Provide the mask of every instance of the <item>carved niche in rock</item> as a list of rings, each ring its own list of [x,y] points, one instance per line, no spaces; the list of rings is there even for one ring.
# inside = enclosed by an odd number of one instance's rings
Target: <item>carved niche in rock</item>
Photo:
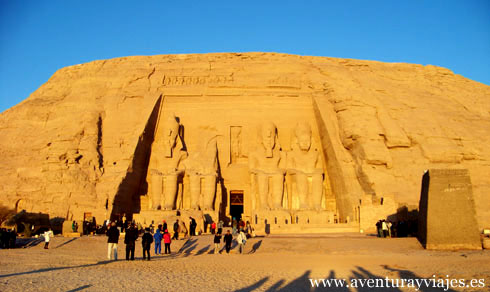
[[[284,153],[278,143],[278,134],[276,126],[271,122],[266,122],[260,128],[258,146],[255,151],[251,152],[249,156],[249,170],[251,175],[252,191],[252,199],[256,206],[259,210],[282,209],[283,194],[284,186],[284,178],[286,158]]]
[[[159,141],[155,145],[163,150],[163,155],[156,155],[154,168],[150,169],[151,185],[150,195],[151,203],[151,209],[155,210],[159,209],[170,210],[174,210],[178,186],[178,177],[183,173],[182,162],[187,156],[187,152],[183,149],[183,145],[181,133],[181,126],[173,114],[164,121]]]
[[[299,209],[305,210],[308,209],[321,210],[321,205],[323,193],[323,165],[318,151],[312,147],[312,133],[310,125],[301,121],[296,126],[294,130],[294,139],[292,145],[292,149],[287,156],[287,165],[288,173],[292,176],[296,183],[295,191],[299,199]]]
[[[204,127],[200,133],[204,137],[198,151],[193,152],[183,163],[185,167],[185,173],[189,176],[190,208],[194,210],[212,210],[216,192],[216,183],[218,167],[217,162],[217,138],[218,136],[214,128]]]

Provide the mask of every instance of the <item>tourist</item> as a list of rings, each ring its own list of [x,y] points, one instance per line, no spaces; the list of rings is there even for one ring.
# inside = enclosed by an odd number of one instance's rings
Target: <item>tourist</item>
[[[4,228],[0,228],[0,249],[4,249],[5,247],[4,248],[5,237],[6,235],[5,230]]]
[[[77,232],[78,228],[78,225],[76,221],[73,221],[72,224],[72,230],[74,233]]]
[[[242,254],[244,249],[245,244],[247,239],[245,234],[243,230],[244,229],[240,229],[237,239],[237,240],[239,246],[239,250],[240,254]]]
[[[48,249],[49,247],[50,240],[54,235],[52,231],[50,230],[52,229],[47,229],[49,230],[45,231],[43,235],[44,237],[45,242],[44,249]]]
[[[117,254],[118,242],[120,233],[114,222],[110,224],[112,225],[111,226],[107,232],[108,240],[108,260],[111,260],[111,256],[113,252],[114,254],[114,260],[118,261],[117,260]]]
[[[223,226],[224,224],[222,220],[221,219],[218,223],[218,231],[216,231],[220,234],[222,234],[223,230]]]
[[[253,230],[249,221],[246,221],[246,232],[247,238],[253,237],[252,236],[252,232]]]
[[[393,221],[391,228],[390,227],[391,236],[395,238],[398,237],[398,223],[396,220],[394,223]]]
[[[215,248],[214,250],[214,254],[218,254],[220,250],[221,234],[222,233],[216,233],[216,235],[214,237],[214,244]]]
[[[385,220],[382,220],[381,227],[382,225],[382,232],[383,238],[386,238],[388,235],[388,227]]]
[[[116,220],[116,225],[120,233],[123,232],[123,222],[120,220]]]
[[[391,230],[392,228],[392,223],[389,221],[387,221],[387,227],[388,235],[391,239],[392,235],[392,234]]]
[[[237,234],[237,222],[235,218],[233,218],[232,221],[232,234],[235,235]]]
[[[148,226],[145,230],[145,232],[142,238],[143,259],[144,261],[146,258],[146,254],[148,258],[148,262],[150,259],[150,253],[151,245],[153,241],[153,237],[150,232],[150,228]]]
[[[167,229],[165,229],[163,236],[163,238],[165,246],[165,254],[171,254],[170,246],[171,244],[171,236]]]
[[[134,260],[135,246],[135,242],[137,239],[139,235],[138,236],[138,231],[136,228],[135,224],[131,224],[127,230],[126,231],[124,243],[126,244],[126,260]]]
[[[165,220],[163,220],[162,230],[164,231],[168,229],[167,226],[167,224]]]
[[[194,236],[196,235],[195,231],[197,226],[196,220],[194,218],[190,217],[190,224],[189,222],[190,230],[190,236]]]
[[[163,237],[162,232],[161,234],[159,227],[153,235],[155,246],[154,245],[155,255],[160,254],[161,254],[161,242]]]
[[[375,224],[377,232],[377,237],[382,237],[382,227],[381,220],[378,220],[376,224]]]
[[[173,226],[173,228],[174,234],[173,239],[178,240],[179,234],[179,221],[177,218],[176,221]]]
[[[9,241],[8,248],[10,248],[12,249],[16,247],[16,240],[17,234],[15,230],[16,229],[11,229],[9,233]]]
[[[123,232],[127,232],[126,231],[129,227],[130,222],[126,219],[124,222],[123,227]]]
[[[204,218],[203,226],[204,230],[204,233],[207,233],[208,229],[208,226],[209,224],[206,218]]]
[[[150,228],[150,232],[153,233],[154,233],[154,222],[153,219],[149,227]]]
[[[216,233],[216,223],[213,221],[211,225],[211,233],[214,234]]]
[[[227,232],[224,237],[225,249],[227,254],[229,254],[231,247],[233,239],[233,237],[229,230],[227,230]]]
[[[245,228],[245,223],[241,218],[239,221],[239,228],[240,230],[244,230]]]

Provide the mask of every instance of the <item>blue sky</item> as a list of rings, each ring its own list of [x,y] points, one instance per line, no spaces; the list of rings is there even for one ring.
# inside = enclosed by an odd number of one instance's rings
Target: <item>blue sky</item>
[[[55,0],[46,1],[0,0],[0,112],[20,102],[48,80],[55,71],[66,66],[97,60],[124,56],[184,53],[233,52],[265,51],[295,54],[436,65],[448,68],[459,75],[490,85],[490,0],[475,1],[412,1],[286,1],[167,1],[163,0],[131,1],[87,0],[83,1]]]

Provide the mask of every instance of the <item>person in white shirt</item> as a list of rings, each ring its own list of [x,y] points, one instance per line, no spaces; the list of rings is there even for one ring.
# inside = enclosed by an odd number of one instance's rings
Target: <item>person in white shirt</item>
[[[243,229],[240,229],[239,235],[237,237],[237,239],[236,239],[239,246],[239,250],[240,254],[242,254],[244,249],[244,247],[246,243],[247,238],[244,232],[243,233]]]
[[[388,235],[388,228],[387,224],[385,220],[382,220],[382,226],[383,236],[385,239]]]
[[[49,244],[51,237],[55,236],[54,235],[50,228],[49,230],[45,231],[43,235],[44,235],[45,244],[44,249],[48,249],[49,248]]]

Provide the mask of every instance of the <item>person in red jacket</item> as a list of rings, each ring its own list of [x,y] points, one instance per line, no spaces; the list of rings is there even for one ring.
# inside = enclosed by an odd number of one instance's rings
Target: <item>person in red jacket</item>
[[[165,229],[163,236],[164,243],[165,247],[165,254],[171,254],[170,246],[171,242],[171,236],[167,229]]]

